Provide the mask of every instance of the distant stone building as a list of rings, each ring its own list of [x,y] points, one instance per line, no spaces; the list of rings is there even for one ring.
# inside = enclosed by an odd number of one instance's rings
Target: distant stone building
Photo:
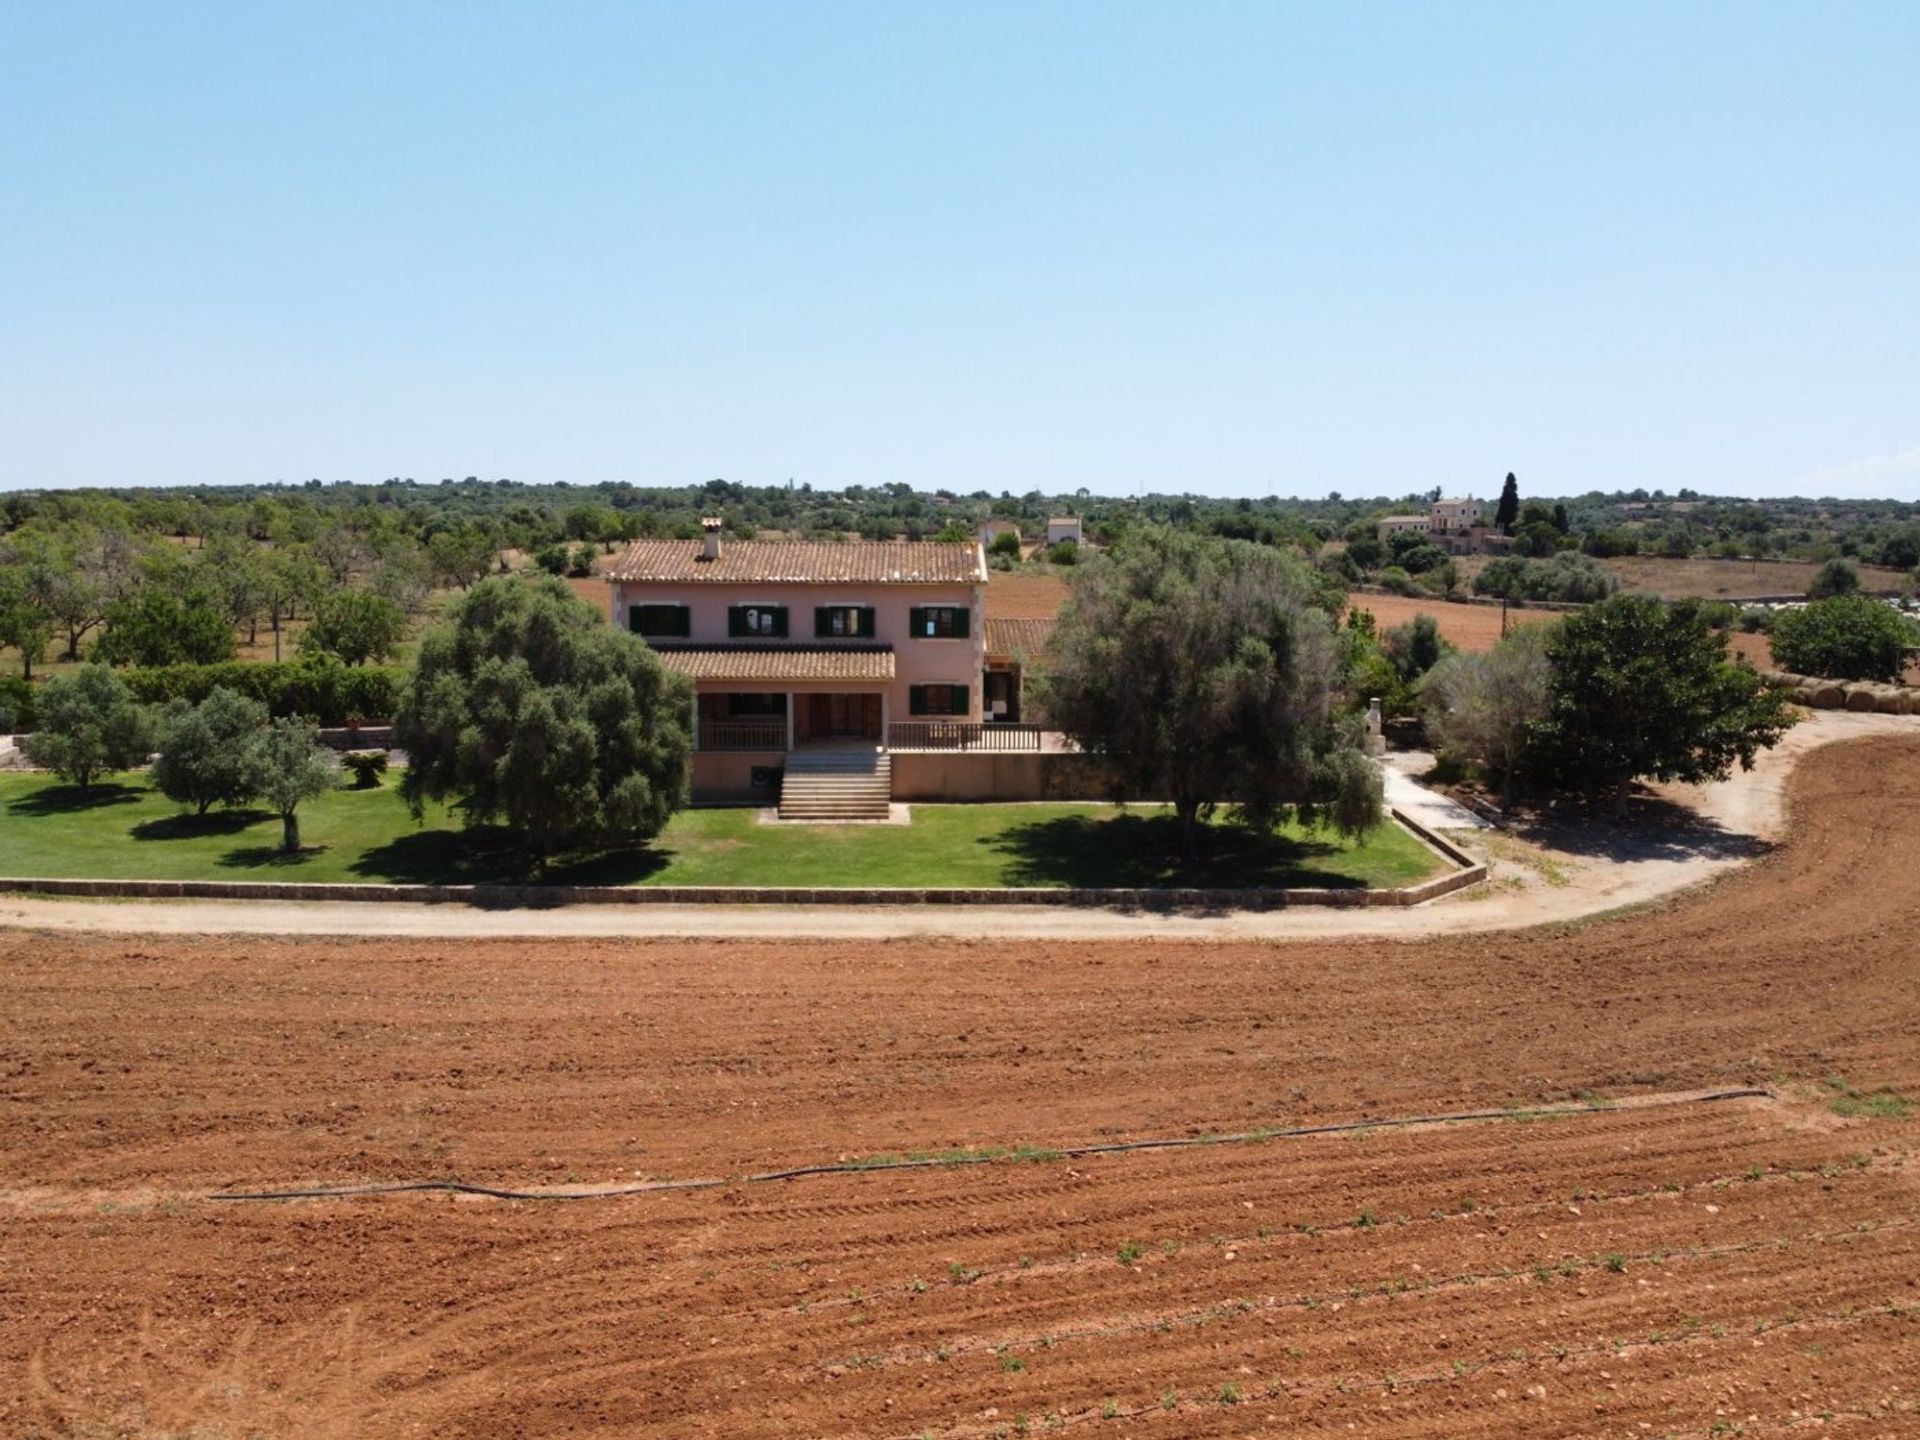
[[[1482,501],[1462,497],[1434,501],[1426,515],[1396,515],[1384,517],[1377,524],[1377,537],[1384,543],[1396,534],[1414,532],[1426,535],[1431,543],[1453,555],[1505,553],[1510,542],[1486,521]]]

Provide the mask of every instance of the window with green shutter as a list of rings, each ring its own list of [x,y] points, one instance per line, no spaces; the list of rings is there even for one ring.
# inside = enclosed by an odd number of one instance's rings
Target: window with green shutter
[[[651,638],[684,638],[690,636],[690,608],[683,604],[641,604],[630,607],[630,628],[634,633]]]
[[[874,608],[868,606],[818,606],[815,612],[815,638],[872,638],[876,633]]]
[[[788,612],[786,606],[760,605],[737,605],[729,607],[729,636],[735,638],[785,638],[788,634]]]
[[[970,632],[970,610],[964,606],[924,606],[910,608],[910,633],[916,638],[967,638]]]
[[[968,686],[955,684],[925,684],[909,686],[909,709],[911,715],[932,717],[949,716],[966,716],[970,710],[970,694]]]

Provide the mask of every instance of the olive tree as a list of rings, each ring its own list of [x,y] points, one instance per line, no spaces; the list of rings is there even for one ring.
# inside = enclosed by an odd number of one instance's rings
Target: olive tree
[[[148,709],[136,701],[123,681],[105,665],[91,662],[68,675],[54,675],[43,683],[34,698],[38,726],[23,748],[29,761],[86,790],[101,772],[134,768],[147,762],[151,746],[151,727]]]
[[[687,799],[690,777],[692,702],[690,681],[666,668],[642,639],[610,626],[600,610],[576,598],[562,580],[494,577],[476,584],[451,606],[449,622],[426,635],[394,716],[395,744],[410,756],[399,790],[417,818],[429,798],[453,803],[469,825],[504,823],[538,854],[640,842],[655,836]]]
[[[204,815],[213,804],[240,805],[258,798],[265,778],[264,736],[268,718],[266,706],[225,687],[215,688],[199,705],[177,698],[163,710],[158,721],[153,776],[155,786],[167,797]]]
[[[298,852],[301,845],[298,806],[335,788],[339,771],[338,757],[319,740],[317,726],[303,717],[277,717],[264,732],[261,744],[261,798],[281,818],[283,826],[282,850],[289,854]]]
[[[1328,818],[1346,834],[1378,825],[1383,815],[1380,778],[1361,752],[1357,720],[1334,713],[1342,652],[1322,582],[1304,562],[1270,547],[1153,527],[1132,529],[1109,553],[1085,565],[1061,613],[1049,644],[1050,660],[1035,680],[1040,706],[1082,749],[1106,762],[1118,798],[1166,801],[1176,810],[1185,854],[1194,855],[1201,823],[1221,804],[1235,804],[1249,823],[1270,826],[1290,811],[1306,819]]]
[[[1846,680],[1894,681],[1901,675],[1909,648],[1920,644],[1920,630],[1889,605],[1865,595],[1840,595],[1781,612],[1773,618],[1769,634],[1773,658],[1785,671]]]
[[[1479,763],[1500,777],[1503,800],[1510,798],[1531,725],[1546,712],[1553,672],[1547,650],[1551,626],[1524,624],[1485,653],[1457,652],[1446,655],[1426,674],[1419,687],[1427,728],[1443,755]]]

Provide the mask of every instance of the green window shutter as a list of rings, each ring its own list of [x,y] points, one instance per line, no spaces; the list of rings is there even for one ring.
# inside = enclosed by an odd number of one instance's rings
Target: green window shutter
[[[830,616],[832,607],[818,605],[815,609],[815,626],[814,633],[816,638],[825,637],[831,637]]]
[[[970,623],[971,613],[969,608],[959,606],[956,610],[956,623],[953,632],[956,638],[967,638],[970,633]]]
[[[970,691],[968,685],[956,685],[952,687],[952,712],[955,716],[964,717],[970,712]]]
[[[909,616],[909,633],[917,638],[925,634],[925,607],[910,607]]]
[[[746,634],[745,617],[745,607],[736,605],[728,607],[728,633],[730,637],[740,637]]]
[[[925,686],[912,684],[909,688],[909,711],[911,715],[920,716],[927,714]]]
[[[774,608],[772,612],[773,620],[772,634],[778,638],[787,638],[789,634],[788,607],[783,606]]]
[[[677,623],[673,632],[677,637],[684,638],[690,637],[690,627],[691,611],[690,606],[682,605],[676,607]]]
[[[876,633],[876,613],[874,608],[870,606],[857,608],[856,613],[858,621],[858,635],[863,638],[873,638]]]

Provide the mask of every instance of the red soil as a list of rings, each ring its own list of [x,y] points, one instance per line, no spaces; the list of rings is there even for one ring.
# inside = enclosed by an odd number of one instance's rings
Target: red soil
[[[1419,613],[1433,616],[1443,637],[1464,651],[1490,650],[1501,638],[1502,615],[1499,605],[1482,605],[1358,592],[1351,597],[1351,608],[1371,611],[1380,630],[1411,621]],[[1555,619],[1563,612],[1508,607],[1507,625],[1541,623]]]
[[[1838,1118],[1816,1096],[1820,1076],[1920,1091],[1920,980],[1909,941],[1920,913],[1920,745],[1877,739],[1817,752],[1794,779],[1792,838],[1740,876],[1662,910],[1564,930],[1402,944],[913,946],[158,941],[25,935],[0,937],[0,1055],[6,1059],[0,1350],[0,1432],[9,1435],[1008,1435],[1113,1421],[1142,1436],[1320,1432],[1453,1436],[1773,1433],[1829,1412],[1838,1434],[1913,1435],[1920,1348],[1914,1118]],[[1620,1097],[1782,1079],[1786,1098],[1079,1159],[856,1175],[565,1205],[420,1198],[226,1206],[200,1197],[231,1185],[449,1175],[540,1185],[698,1175],[928,1146],[1097,1140],[1534,1104],[1592,1090]]]

